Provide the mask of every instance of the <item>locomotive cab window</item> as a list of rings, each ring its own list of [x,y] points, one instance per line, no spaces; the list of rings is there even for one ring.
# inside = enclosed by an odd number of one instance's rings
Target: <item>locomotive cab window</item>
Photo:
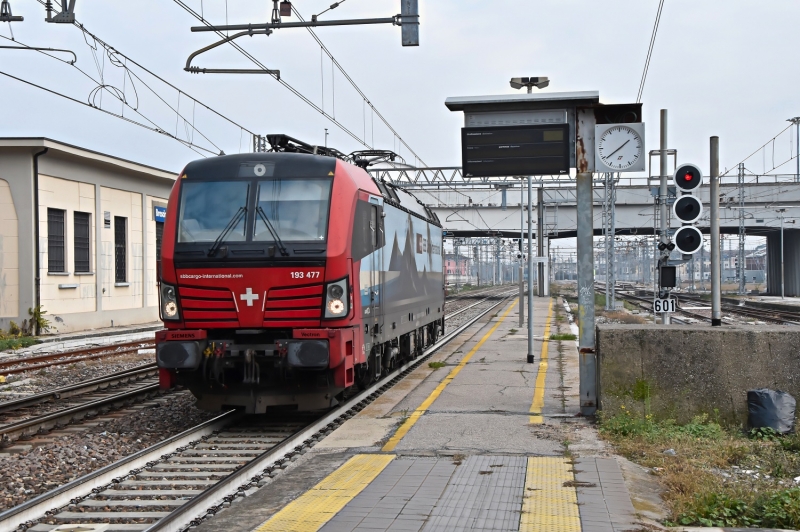
[[[317,242],[326,240],[331,187],[331,179],[271,179],[258,182],[258,191],[254,232],[254,241],[274,241],[273,230],[281,241],[296,241]]]
[[[214,242],[227,230],[229,225],[233,226],[225,237],[226,242],[245,241],[245,225],[249,183],[242,181],[199,181],[183,183],[180,212],[178,236],[178,243]]]

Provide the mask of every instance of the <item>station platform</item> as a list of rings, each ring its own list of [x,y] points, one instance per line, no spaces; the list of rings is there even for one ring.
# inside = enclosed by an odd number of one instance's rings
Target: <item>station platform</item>
[[[526,364],[527,334],[518,324],[519,300],[514,300],[472,327],[306,453],[264,487],[197,527],[196,532],[239,531],[243,532],[304,531],[565,531],[609,532],[641,530],[620,465],[597,438],[594,430],[578,411],[578,357],[575,341],[550,341],[551,333],[570,333],[570,325],[558,299],[536,298],[534,315],[535,363]],[[435,370],[435,361],[446,364]]]

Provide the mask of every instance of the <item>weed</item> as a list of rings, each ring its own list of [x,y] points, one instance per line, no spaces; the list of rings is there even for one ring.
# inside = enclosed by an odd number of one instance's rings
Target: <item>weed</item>
[[[29,336],[21,336],[17,337],[12,337],[4,338],[0,339],[0,351],[14,349],[18,349],[32,345],[33,345],[39,342],[34,338]]]
[[[466,455],[457,453],[453,455],[453,463],[454,465],[459,466],[463,463],[463,461],[466,457]]]
[[[550,335],[550,340],[563,341],[573,341],[577,339],[576,335],[569,333],[559,333]]]
[[[429,368],[436,370],[438,369],[446,366],[446,363],[439,361],[434,361],[428,363]]]
[[[764,441],[777,441],[780,435],[779,433],[770,427],[759,427],[751,429],[748,433],[748,436],[753,439]]]
[[[518,331],[518,329],[513,328],[509,330],[509,333],[512,334],[516,334]]]

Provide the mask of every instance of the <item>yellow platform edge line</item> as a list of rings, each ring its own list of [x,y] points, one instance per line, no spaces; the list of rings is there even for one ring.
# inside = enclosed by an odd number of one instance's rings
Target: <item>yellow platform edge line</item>
[[[437,386],[425,400],[408,418],[397,430],[393,436],[389,439],[382,449],[382,451],[387,452],[393,451],[402,439],[439,396],[447,386],[458,374],[473,356],[496,330],[519,301],[518,297],[503,314],[495,324],[467,354],[448,374]]]
[[[377,477],[394,458],[394,455],[374,454],[362,454],[354,456],[311,489],[290,503],[256,528],[254,532],[316,532],[340,511]]]
[[[577,498],[577,493],[575,487],[564,487],[564,483],[574,479],[571,465],[565,457],[529,457],[527,463],[525,486],[519,532],[550,532],[556,530],[560,532],[582,532]]]
[[[549,364],[548,351],[548,347],[553,307],[553,299],[551,298],[549,304],[548,314],[546,320],[543,336],[543,342],[541,350],[540,361],[534,391],[533,401],[530,410],[529,424],[543,424],[542,410],[544,405],[544,398],[546,382],[546,376]]]

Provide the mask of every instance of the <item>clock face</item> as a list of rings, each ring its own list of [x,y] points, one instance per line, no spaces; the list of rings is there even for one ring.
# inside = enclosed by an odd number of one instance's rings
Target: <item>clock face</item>
[[[600,137],[597,142],[597,150],[600,157],[606,166],[615,170],[625,170],[632,167],[635,164],[643,157],[644,149],[642,140],[639,134],[631,128],[624,125],[619,125],[607,129]]]

